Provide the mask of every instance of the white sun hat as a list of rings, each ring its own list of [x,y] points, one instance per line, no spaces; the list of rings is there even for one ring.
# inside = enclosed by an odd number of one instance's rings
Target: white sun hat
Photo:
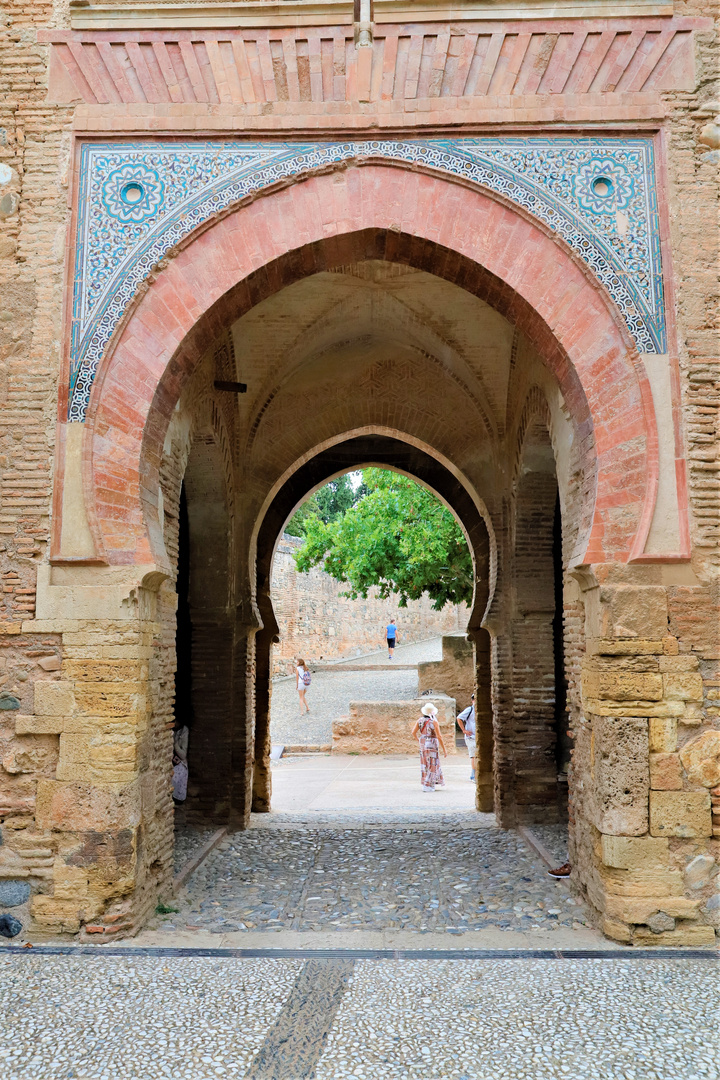
[[[437,715],[438,711],[435,705],[431,703],[428,703],[422,707],[421,711],[422,715],[426,716]]]

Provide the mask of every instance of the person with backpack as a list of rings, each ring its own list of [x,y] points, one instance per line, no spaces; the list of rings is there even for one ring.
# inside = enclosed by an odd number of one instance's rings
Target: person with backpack
[[[296,687],[299,695],[301,716],[305,710],[308,714],[310,711],[305,698],[305,694],[311,682],[311,674],[307,667],[305,660],[298,657],[296,664]]]

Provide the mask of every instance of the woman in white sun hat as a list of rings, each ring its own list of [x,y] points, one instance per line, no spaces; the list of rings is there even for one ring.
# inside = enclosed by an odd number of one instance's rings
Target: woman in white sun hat
[[[422,707],[421,713],[412,730],[412,735],[417,737],[420,745],[421,777],[422,790],[426,792],[432,792],[438,787],[444,787],[444,780],[439,759],[439,749],[442,748],[443,756],[448,757],[437,719],[437,709],[431,702]]]

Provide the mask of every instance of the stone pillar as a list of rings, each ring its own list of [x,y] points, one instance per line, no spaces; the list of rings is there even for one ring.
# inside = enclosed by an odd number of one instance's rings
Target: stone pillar
[[[277,640],[278,628],[270,596],[260,594],[259,605],[263,625],[255,637],[256,667],[254,763],[252,783],[252,812],[259,813],[269,812],[271,808],[272,782],[270,763],[271,743],[270,724],[272,687],[271,675],[272,661],[272,643]]]
[[[491,638],[486,630],[480,629],[474,633],[476,677],[475,702],[476,712],[476,809],[481,812],[492,813],[494,808],[493,787],[493,716],[491,694]]]
[[[704,726],[708,718],[703,706],[703,677],[690,644],[669,633],[668,590],[662,586],[626,583],[631,574],[625,569],[620,583],[608,581],[613,569],[603,568],[604,584],[585,591],[587,648],[583,671],[583,710],[573,764],[576,797],[574,851],[576,879],[597,911],[603,932],[618,940],[642,944],[710,944],[714,942],[712,897],[716,895],[720,844],[713,834],[710,789],[720,781],[720,732]],[[649,568],[636,574],[641,582],[651,576]]]
[[[52,853],[52,873],[34,892],[30,908],[36,928],[50,932],[83,930],[88,934],[103,936],[138,929],[154,907],[160,893],[170,891],[172,880],[172,713],[168,709],[174,664],[174,643],[158,618],[159,606],[174,611],[174,596],[158,598],[156,588],[118,586],[113,580],[101,587],[51,584],[49,567],[39,572],[38,619],[31,624],[32,632],[62,635],[62,664],[57,681],[35,683],[33,714],[16,714],[16,735],[52,735],[58,738],[58,757],[54,775],[41,775],[37,783],[33,828],[42,834],[44,846]],[[72,575],[54,572],[60,581],[72,580]],[[90,617],[100,607],[103,617]]]

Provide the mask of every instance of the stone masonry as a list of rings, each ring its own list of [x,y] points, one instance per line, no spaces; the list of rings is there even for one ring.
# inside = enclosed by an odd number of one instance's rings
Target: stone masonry
[[[273,675],[292,673],[295,658],[301,656],[308,662],[328,662],[373,651],[385,645],[384,630],[392,616],[397,619],[399,640],[406,644],[427,639],[444,632],[460,629],[467,624],[468,612],[465,606],[446,605],[441,611],[435,611],[428,596],[409,602],[406,608],[398,608],[398,597],[382,601],[373,589],[367,599],[352,600],[343,596],[344,586],[319,568],[300,574],[295,566],[293,555],[301,545],[301,540],[283,534],[273,561],[271,593],[279,628],[279,641],[273,646]]]
[[[172,727],[189,723],[196,785],[188,817],[241,826],[272,803],[268,762],[271,653],[280,626],[271,591],[272,554],[285,521],[308,492],[339,473],[373,463],[401,470],[433,489],[459,517],[475,562],[475,597],[464,628],[475,651],[476,685],[491,688],[479,733],[477,805],[507,827],[564,815],[559,774],[568,782],[572,880],[608,936],[635,944],[690,945],[716,941],[720,852],[720,511],[717,186],[720,125],[717,0],[495,4],[415,5],[376,0],[367,26],[311,0],[219,10],[218,5],[7,0],[0,36],[0,877],[30,887],[30,929],[102,939],[135,932],[173,885]]]

